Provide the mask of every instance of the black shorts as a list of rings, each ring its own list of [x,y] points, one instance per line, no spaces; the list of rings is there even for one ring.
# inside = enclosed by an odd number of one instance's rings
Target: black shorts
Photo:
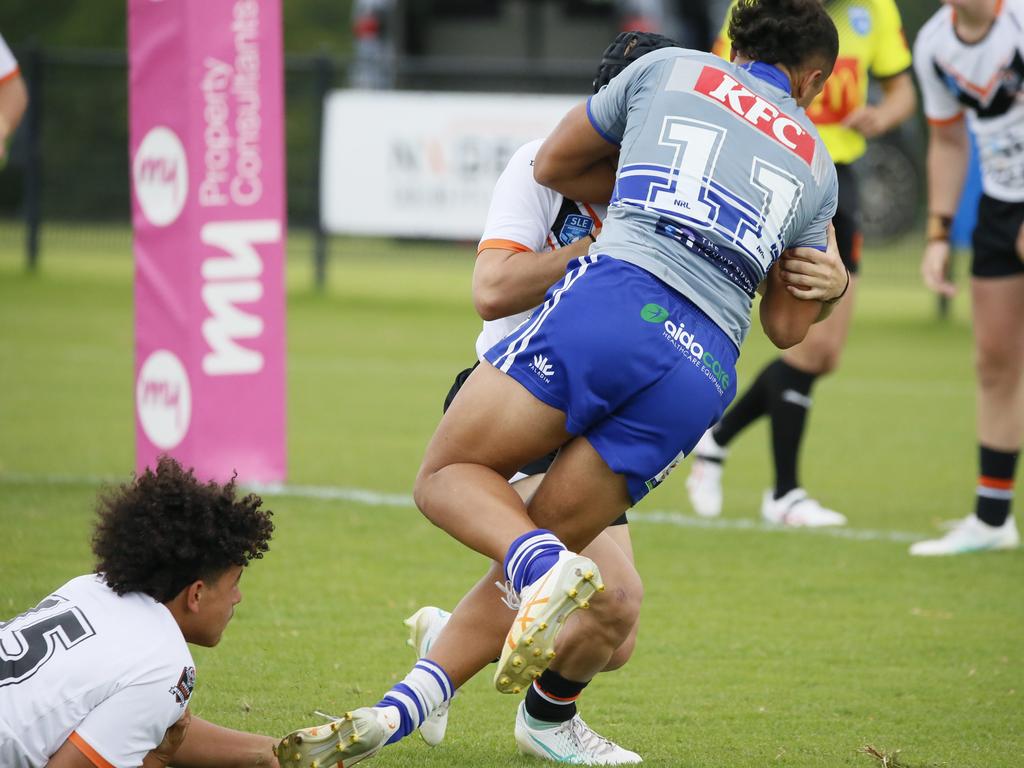
[[[557,450],[545,456],[530,462],[518,470],[521,474],[528,476],[546,473],[555,459]],[[472,366],[458,373],[444,401],[443,412],[447,411],[458,392],[474,369],[478,366],[478,361]],[[628,523],[627,513],[623,513],[610,524],[613,525],[623,525]]]
[[[837,210],[833,219],[839,251],[844,264],[851,274],[858,274],[861,252],[862,236],[860,224],[860,208],[858,182],[851,166],[847,164],[836,164],[838,183],[838,201]]]
[[[1024,273],[1024,265],[1016,251],[1016,243],[1024,218],[1024,202],[1005,202],[982,194],[978,207],[977,223],[972,236],[973,254],[971,268],[972,276],[980,278],[999,278]]]

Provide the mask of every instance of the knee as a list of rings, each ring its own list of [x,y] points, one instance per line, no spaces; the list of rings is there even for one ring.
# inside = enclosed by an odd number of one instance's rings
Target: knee
[[[436,525],[439,524],[437,519],[432,515],[431,510],[435,507],[429,503],[430,490],[431,482],[437,472],[424,466],[421,466],[414,481],[413,488],[413,499],[416,506],[426,518]]]
[[[999,343],[985,342],[978,344],[975,361],[979,387],[983,389],[994,389],[1008,386],[1015,387],[1021,378],[1021,357],[1018,350],[1011,350]]]
[[[628,659],[635,644],[635,632],[639,617],[643,594],[643,585],[638,573],[634,572],[627,577],[618,579],[616,584],[608,586],[601,599],[594,601],[595,618],[605,633],[616,647],[615,653],[623,656],[619,667]]]

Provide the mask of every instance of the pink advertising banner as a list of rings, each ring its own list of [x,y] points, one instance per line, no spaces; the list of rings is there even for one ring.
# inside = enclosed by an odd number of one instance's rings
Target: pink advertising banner
[[[285,479],[285,317],[283,275],[285,247],[285,193],[283,130],[283,62],[280,0],[128,0],[130,131],[135,265],[135,351],[136,465],[140,471],[164,452],[195,468],[201,478],[229,479],[236,470],[242,482],[276,483]]]

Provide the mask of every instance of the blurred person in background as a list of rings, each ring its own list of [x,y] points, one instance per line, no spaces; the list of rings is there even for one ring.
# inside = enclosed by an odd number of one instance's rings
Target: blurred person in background
[[[660,483],[723,411],[735,393],[735,362],[751,324],[754,294],[762,289],[759,317],[764,332],[781,348],[797,343],[835,305],[847,281],[829,226],[838,196],[834,165],[804,110],[823,87],[839,51],[835,27],[816,0],[746,0],[734,11],[731,28],[740,54],[732,64],[695,50],[664,48],[638,58],[585,103],[574,106],[536,153],[533,178],[571,200],[611,200],[601,233],[586,255],[573,261],[530,319],[490,349],[454,398],[426,449],[413,494],[423,515],[466,546],[504,564],[506,600],[518,610],[507,634],[492,620],[469,628],[490,657],[501,651],[493,683],[501,693],[523,693],[550,667],[580,691],[608,662],[636,626],[641,595],[635,582],[602,584],[602,574],[591,558],[575,554]],[[463,650],[442,645],[446,628],[430,652],[374,706],[357,708],[336,721],[291,733],[278,748],[279,760],[290,767],[350,765],[409,735],[465,681]],[[518,468],[555,449],[559,454],[527,503],[507,483]],[[552,754],[560,762],[600,764],[588,755]],[[448,627],[461,617],[458,605]]]
[[[277,739],[224,728],[190,715],[189,705],[197,674],[187,643],[208,647],[217,645],[242,596],[238,584],[244,567],[266,551],[274,527],[258,496],[236,497],[234,484],[201,483],[172,458],[162,457],[157,467],[101,495],[92,543],[97,565],[94,573],[73,578],[25,613],[0,623],[0,767],[11,768],[108,768],[124,766],[195,768],[277,768],[273,750]]]
[[[981,165],[983,190],[972,240],[971,290],[977,383],[977,434],[980,467],[973,512],[941,538],[914,543],[911,555],[949,555],[974,551],[1018,548],[1020,537],[1011,510],[1017,461],[1024,431],[1024,84],[1024,0],[949,0],[922,28],[914,46],[915,64],[929,126],[927,161],[928,189],[928,222],[921,271],[927,288],[951,298],[956,291],[948,276],[951,222],[958,205],[970,154],[969,129],[976,138]]]
[[[812,328],[805,339],[765,366],[745,392],[718,423],[700,440],[686,485],[691,503],[697,513],[708,518],[720,515],[723,505],[722,474],[730,443],[749,426],[763,416],[769,417],[775,484],[762,495],[761,516],[770,523],[794,526],[837,526],[847,524],[844,514],[824,507],[801,487],[798,476],[799,452],[812,402],[811,391],[816,379],[837,369],[852,321],[861,243],[858,191],[852,165],[865,151],[867,141],[891,130],[914,114],[916,96],[910,69],[911,59],[895,0],[824,0],[824,6],[839,32],[839,57],[824,90],[807,111],[832,156],[839,179],[839,205],[833,221],[841,255],[850,275],[848,296],[830,317]],[[882,97],[878,104],[867,104],[869,74],[880,81]],[[713,50],[727,60],[731,54],[731,42],[724,27]]]
[[[8,144],[23,116],[28,104],[28,93],[17,62],[2,36],[0,36],[0,169],[6,161]]]

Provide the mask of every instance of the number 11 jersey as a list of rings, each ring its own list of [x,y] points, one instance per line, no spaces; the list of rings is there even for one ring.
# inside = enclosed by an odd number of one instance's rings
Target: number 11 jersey
[[[605,139],[620,146],[617,180],[598,248],[601,253],[638,265],[676,289],[704,311],[739,347],[748,332],[754,292],[784,249],[799,246],[826,248],[826,227],[836,210],[838,189],[834,165],[813,124],[790,94],[787,76],[778,68],[758,62],[738,67],[710,54],[677,48],[654,51],[632,63],[586,103],[591,124]]]

